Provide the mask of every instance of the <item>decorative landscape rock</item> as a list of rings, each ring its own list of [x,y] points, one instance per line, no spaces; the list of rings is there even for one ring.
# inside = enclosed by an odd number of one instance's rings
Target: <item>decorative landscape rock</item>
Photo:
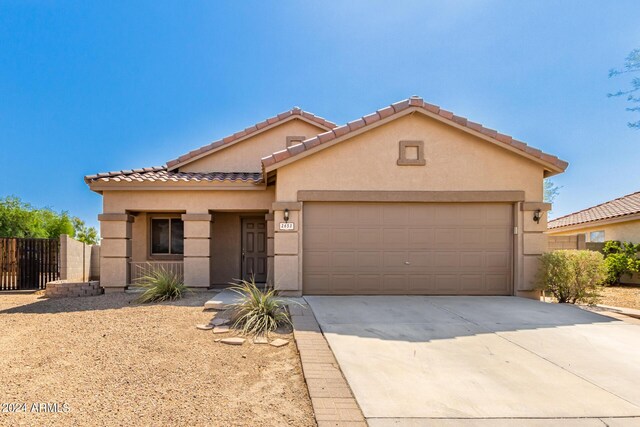
[[[215,326],[213,329],[213,333],[217,334],[220,333],[226,333],[230,331],[230,330],[229,326]]]
[[[196,327],[197,329],[204,330],[210,330],[214,328],[214,326],[209,324],[197,324]]]
[[[290,342],[287,340],[286,340],[278,338],[270,342],[270,346],[271,345],[275,347],[281,347],[286,345]]]
[[[246,339],[238,337],[233,337],[229,338],[224,338],[220,340],[220,342],[225,344],[232,345],[243,345],[246,340]]]
[[[210,322],[209,324],[213,326],[220,326],[228,324],[230,321],[229,319],[223,318],[213,318]]]
[[[261,335],[260,336],[256,336],[253,340],[253,343],[256,344],[269,344],[269,342],[267,338],[265,336]]]

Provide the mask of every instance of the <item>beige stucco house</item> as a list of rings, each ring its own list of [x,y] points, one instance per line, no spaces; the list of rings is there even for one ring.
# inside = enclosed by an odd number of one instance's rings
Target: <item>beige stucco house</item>
[[[607,240],[615,240],[636,243],[640,243],[640,192],[636,192],[555,219],[548,222],[548,235],[559,236],[582,235],[585,242],[603,242]]]
[[[167,162],[166,166],[98,174],[84,178],[91,189],[103,195],[101,269],[101,285],[108,291],[121,291],[135,279],[137,269],[148,262],[181,271],[188,286],[206,288],[253,275],[260,282],[269,282],[285,294],[400,294],[536,296],[532,283],[539,255],[546,249],[546,212],[551,206],[543,202],[543,178],[563,172],[568,163],[514,139],[423,101],[420,97],[412,97],[341,126],[296,108]]]

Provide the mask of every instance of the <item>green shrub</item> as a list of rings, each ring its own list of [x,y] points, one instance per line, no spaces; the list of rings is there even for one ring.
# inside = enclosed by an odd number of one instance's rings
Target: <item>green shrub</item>
[[[278,298],[274,289],[266,287],[263,291],[257,287],[253,278],[249,281],[241,280],[231,288],[235,292],[240,296],[239,300],[235,303],[231,304],[230,310],[234,321],[233,327],[241,331],[243,335],[251,334],[258,335],[265,335],[274,330],[280,325],[287,324],[291,325],[290,317],[285,308],[286,303],[282,300]]]
[[[578,302],[593,303],[597,300],[599,287],[606,277],[606,271],[603,255],[598,252],[583,250],[558,250],[541,255],[540,268],[538,279],[539,287],[543,290],[549,292],[561,303],[574,303]]]
[[[163,266],[155,267],[149,265],[145,270],[142,276],[135,283],[146,290],[137,298],[137,302],[142,303],[159,302],[169,300],[175,300],[184,296],[188,289],[184,284],[182,280],[177,273],[169,270]]]
[[[623,275],[630,275],[640,270],[640,260],[638,260],[637,254],[640,250],[640,245],[635,245],[629,242],[611,241],[606,241],[603,250],[605,257],[605,263],[607,271],[607,284],[619,284],[620,280]]]

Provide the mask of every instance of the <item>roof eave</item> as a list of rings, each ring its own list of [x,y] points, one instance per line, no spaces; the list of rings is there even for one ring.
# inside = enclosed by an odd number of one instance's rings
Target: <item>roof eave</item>
[[[141,182],[137,181],[103,182],[93,182],[89,183],[90,190],[100,194],[104,191],[137,191],[160,190],[218,190],[222,191],[229,190],[265,190],[266,184],[262,179],[260,182],[250,181],[234,181],[224,180],[226,181],[202,182]]]
[[[562,226],[555,227],[547,229],[547,233],[562,232],[578,230],[584,228],[590,228],[596,226],[612,224],[630,221],[640,220],[640,212],[631,213],[614,217],[605,218],[573,224]]]

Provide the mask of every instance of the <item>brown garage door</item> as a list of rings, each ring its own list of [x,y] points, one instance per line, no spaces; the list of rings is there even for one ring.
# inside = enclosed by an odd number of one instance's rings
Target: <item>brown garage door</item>
[[[486,295],[512,295],[511,274],[513,229],[511,204],[481,203],[336,203],[308,202],[304,204],[303,265],[303,293],[308,294],[376,294]]]

